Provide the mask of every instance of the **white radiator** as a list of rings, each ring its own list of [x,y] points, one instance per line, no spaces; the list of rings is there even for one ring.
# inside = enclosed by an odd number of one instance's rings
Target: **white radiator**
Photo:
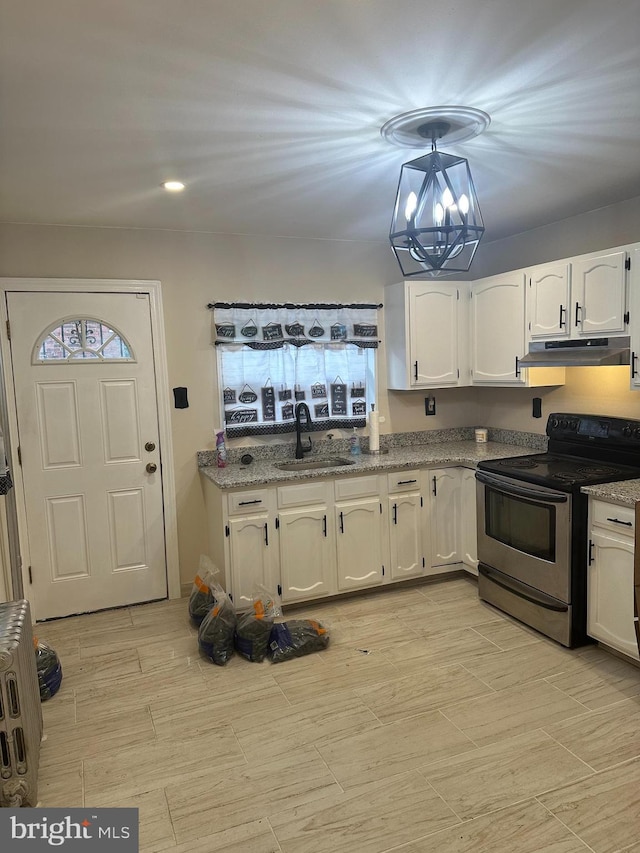
[[[0,807],[35,807],[37,802],[37,777],[43,726],[30,611],[28,600],[0,604]]]

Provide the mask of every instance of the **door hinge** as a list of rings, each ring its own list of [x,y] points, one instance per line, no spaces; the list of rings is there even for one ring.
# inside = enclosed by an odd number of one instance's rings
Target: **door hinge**
[[[625,268],[626,270],[630,270],[631,268],[631,259],[630,257],[625,260]]]
[[[530,276],[529,281],[529,286],[531,289],[532,285],[532,280]]]
[[[279,517],[276,517],[275,520],[275,529],[278,530],[280,526]]]
[[[385,574],[385,567],[386,566],[382,565],[382,574],[383,578]]]
[[[380,502],[379,506],[380,514],[384,513],[383,512],[382,502],[381,504]]]
[[[460,376],[460,371],[458,367],[457,372],[457,377],[459,380]]]
[[[628,311],[624,313],[623,319],[625,324],[629,324],[630,320],[630,312]]]
[[[278,595],[281,596],[282,594],[282,587],[279,583],[277,587]]]
[[[461,299],[460,298],[460,293],[458,289],[457,288],[456,294],[457,292],[457,300]]]
[[[30,565],[29,564],[28,569],[29,583],[31,584],[33,583],[32,574],[32,566]]]
[[[228,537],[230,536],[230,530],[229,525],[225,525],[225,536]]]
[[[19,466],[22,467],[22,460],[21,447],[22,446],[18,445],[17,452]]]
[[[11,338],[10,322],[8,319],[6,322],[6,328],[8,340],[9,340],[10,342]]]
[[[422,565],[424,569],[426,566],[426,561],[424,557],[422,559]]]
[[[423,497],[421,495],[420,498],[420,506],[423,507],[424,505],[423,501]]]

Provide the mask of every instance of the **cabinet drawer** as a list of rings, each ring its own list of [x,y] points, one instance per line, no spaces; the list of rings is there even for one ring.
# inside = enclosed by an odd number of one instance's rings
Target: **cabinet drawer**
[[[327,502],[328,494],[328,484],[324,482],[312,483],[312,482],[280,487],[277,489],[278,499],[278,507],[282,509],[290,507],[301,506],[313,504],[323,504]]]
[[[592,500],[591,507],[591,524],[616,532],[620,535],[633,537],[635,528],[635,508],[631,506],[622,506],[598,500]]]
[[[228,515],[241,515],[266,509],[268,504],[268,490],[264,489],[258,489],[254,490],[228,494]]]
[[[394,493],[420,490],[420,470],[408,470],[406,471],[398,472],[387,475],[388,487],[389,494]]]
[[[335,482],[335,501],[353,500],[361,497],[378,496],[380,491],[379,483],[379,479],[376,474],[371,476],[359,477],[337,480]]]

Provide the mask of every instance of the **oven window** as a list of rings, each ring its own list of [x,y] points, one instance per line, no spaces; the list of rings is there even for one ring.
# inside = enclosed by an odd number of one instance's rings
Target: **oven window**
[[[556,518],[556,507],[505,494],[489,486],[485,486],[485,516],[486,520],[485,531],[488,536],[524,553],[551,562],[555,562]]]

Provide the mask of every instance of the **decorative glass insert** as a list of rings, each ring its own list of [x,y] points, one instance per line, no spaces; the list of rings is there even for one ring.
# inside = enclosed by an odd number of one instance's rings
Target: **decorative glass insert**
[[[61,321],[47,331],[36,346],[34,363],[58,363],[62,361],[134,361],[132,348],[120,333],[99,320],[88,318]]]

